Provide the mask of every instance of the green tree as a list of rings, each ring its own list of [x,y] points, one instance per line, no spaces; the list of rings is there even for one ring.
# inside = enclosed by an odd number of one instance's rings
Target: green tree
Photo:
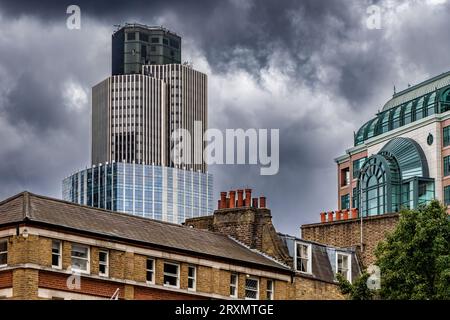
[[[371,300],[375,297],[375,292],[369,289],[367,285],[367,281],[370,276],[368,273],[364,273],[352,284],[341,275],[339,274],[336,276],[339,283],[339,288],[342,294],[347,295],[350,300]]]
[[[401,210],[399,223],[394,231],[383,242],[379,243],[376,250],[377,264],[381,271],[381,287],[380,294],[382,299],[416,300],[435,299],[450,299],[450,221],[445,209],[437,200],[426,206],[422,206],[415,210]]]

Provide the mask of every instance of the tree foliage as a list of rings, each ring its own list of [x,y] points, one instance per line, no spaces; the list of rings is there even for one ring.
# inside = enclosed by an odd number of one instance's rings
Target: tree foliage
[[[341,274],[337,274],[337,279],[339,283],[339,288],[342,294],[347,295],[350,300],[370,300],[374,298],[375,292],[369,289],[367,285],[367,281],[370,276],[368,273],[365,273],[359,277],[353,284],[344,278]]]
[[[437,200],[426,206],[422,206],[415,210],[401,210],[398,227],[383,242],[379,243],[376,250],[377,264],[381,271],[381,289],[380,294],[382,299],[418,300],[431,299],[450,299],[450,221],[445,209]]]

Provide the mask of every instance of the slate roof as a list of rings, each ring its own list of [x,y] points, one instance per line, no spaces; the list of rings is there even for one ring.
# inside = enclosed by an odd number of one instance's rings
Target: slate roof
[[[355,252],[352,248],[340,248],[298,238],[292,236],[279,233],[279,236],[288,249],[290,255],[293,259],[295,255],[295,243],[296,241],[308,244],[311,244],[312,260],[312,275],[303,275],[319,280],[332,283],[335,281],[336,266],[336,252],[342,252],[351,254],[352,257],[351,262],[352,279],[355,280],[361,275],[361,268]]]
[[[206,256],[222,260],[232,261],[247,265],[256,265],[289,273],[289,269],[285,266],[254,251],[247,248],[225,235],[204,230],[195,229],[179,225],[144,218],[122,213],[93,208],[29,193],[23,192],[4,201],[0,202],[0,227],[24,222],[34,224],[67,229],[74,232],[91,234],[103,237],[112,238],[126,242],[137,242],[143,245],[199,256]]]

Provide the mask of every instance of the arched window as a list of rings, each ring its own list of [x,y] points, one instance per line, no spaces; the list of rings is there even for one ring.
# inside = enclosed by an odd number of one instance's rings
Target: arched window
[[[400,115],[401,115],[402,106],[399,106],[392,111],[390,112],[393,112],[392,123],[392,129],[396,129],[400,127],[401,125],[401,119]]]
[[[435,106],[436,108],[436,91],[429,96],[429,97],[427,101],[427,116],[428,116],[432,115],[436,113]]]
[[[403,114],[403,125],[406,125],[412,122],[412,110],[413,102],[409,102],[405,107]]]
[[[390,112],[388,111],[386,112],[384,112],[382,116],[380,117],[382,117],[380,129],[380,134],[382,134],[387,132],[391,129],[389,128]]]
[[[415,208],[420,203],[424,203],[430,200],[434,195],[434,180],[429,177],[429,173],[428,166],[424,152],[418,144],[414,140],[407,138],[395,138],[390,141],[376,154],[367,159],[360,170],[360,175],[358,180],[357,191],[358,207],[362,216],[371,216],[397,212],[400,210],[402,204],[411,208]]]
[[[375,136],[376,135],[376,131],[377,125],[379,122],[379,118],[377,118],[373,120],[368,127],[367,135],[365,139],[366,140],[367,140]]]
[[[360,129],[356,135],[355,138],[355,146],[362,144],[364,142],[365,134],[367,128],[370,124],[373,121],[371,120],[362,127]]]
[[[450,110],[450,89],[446,89],[441,95],[440,101],[441,107],[440,113],[441,112],[446,112],[446,111]]]
[[[387,175],[385,163],[380,156],[374,156],[368,160],[361,171],[361,177],[359,182],[360,196],[361,201],[360,206],[361,213],[364,216],[371,216],[384,214],[387,210],[386,206],[387,204],[386,197]]]
[[[415,119],[416,121],[422,119],[424,116],[424,97],[421,97],[417,102],[415,109]]]

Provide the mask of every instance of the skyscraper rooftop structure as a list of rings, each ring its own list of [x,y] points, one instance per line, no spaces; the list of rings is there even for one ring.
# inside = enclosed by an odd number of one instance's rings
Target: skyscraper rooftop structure
[[[181,37],[175,33],[161,26],[151,26],[135,23],[127,23],[123,26],[120,26],[118,30],[113,33],[112,38],[112,75],[137,74],[141,73],[142,66],[151,64],[155,65],[172,64],[181,64]]]

